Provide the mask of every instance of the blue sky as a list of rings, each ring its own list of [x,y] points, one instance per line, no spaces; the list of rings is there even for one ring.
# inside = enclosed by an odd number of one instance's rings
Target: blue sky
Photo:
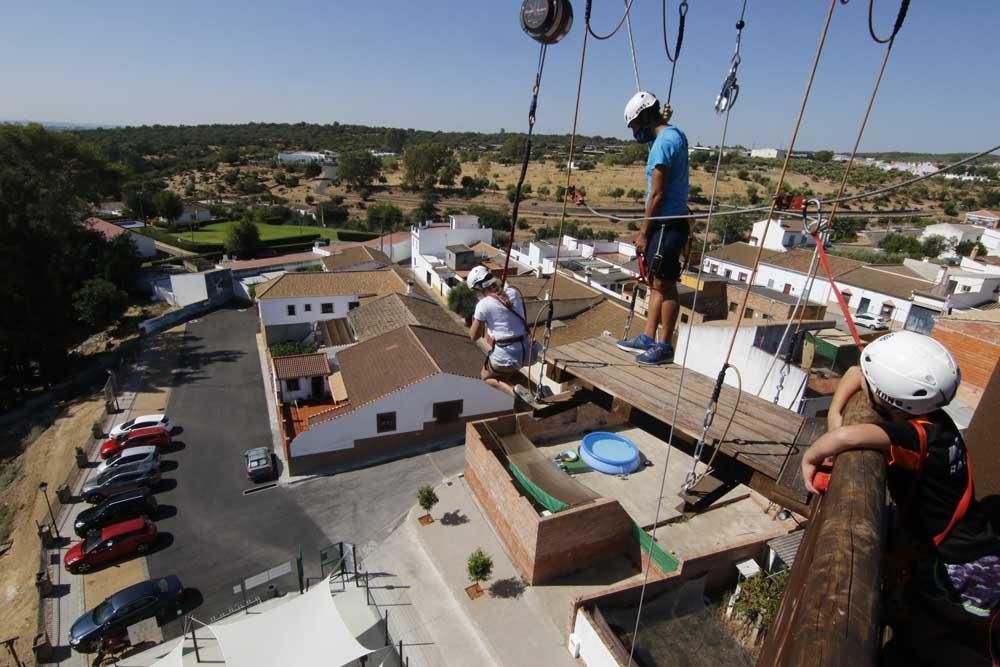
[[[123,124],[275,121],[340,122],[446,130],[523,131],[538,46],[520,31],[517,19],[520,0],[398,0],[259,3],[218,0],[195,2],[23,2],[6,6],[0,28],[0,118]],[[895,49],[861,150],[977,151],[999,142],[1000,90],[998,82],[1000,2],[978,0],[960,3],[914,2]],[[825,0],[748,0],[739,104],[733,109],[729,143],[763,146],[787,145],[828,4]],[[797,147],[848,150],[851,145],[884,49],[867,37],[867,2],[854,0],[838,6]],[[740,0],[690,0],[688,26],[674,91],[675,123],[686,130],[691,142],[719,143],[721,120],[711,108],[732,52]],[[635,89],[624,30],[608,42],[590,40],[580,123],[582,133],[625,136],[621,108]],[[538,115],[537,131],[567,133],[571,125],[578,58],[583,34],[583,1],[575,0],[576,20],[570,35],[549,50]],[[633,18],[643,87],[664,96],[669,70],[661,42],[659,1],[635,0]],[[597,31],[607,31],[621,14],[622,2],[596,0],[593,22]],[[890,28],[899,2],[876,0],[876,19],[882,33]],[[676,0],[669,0],[671,39],[676,28]]]

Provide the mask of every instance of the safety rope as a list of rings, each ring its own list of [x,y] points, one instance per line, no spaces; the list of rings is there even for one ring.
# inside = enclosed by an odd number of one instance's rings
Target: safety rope
[[[880,38],[875,32],[873,22],[873,18],[874,0],[869,0],[868,23],[869,34],[876,43],[882,44],[891,43],[899,32],[902,26],[906,16],[910,2],[910,0],[902,0],[897,15],[892,31],[889,37],[885,38]]]
[[[597,40],[602,41],[609,39],[615,35],[621,28],[628,18],[633,4],[636,0],[627,0],[623,17],[617,23],[612,31],[604,35],[600,35],[593,30],[590,21],[592,0],[588,0],[586,7],[585,18],[585,22],[586,32]]]
[[[679,16],[678,23],[678,31],[673,53],[671,53],[667,31],[667,20],[666,16],[667,4],[667,0],[662,0],[662,28],[664,47],[669,62],[671,62],[671,70],[666,101],[666,105],[669,107],[671,100],[677,62],[682,48],[686,21],[686,17],[688,10],[688,4],[687,0],[682,0],[678,7]]]
[[[633,36],[632,25],[630,13],[626,12],[626,21],[628,40],[636,87],[636,91],[639,92],[642,90],[641,85],[636,53]],[[624,0],[627,9],[628,4],[628,0]]]
[[[528,117],[528,131],[526,137],[520,172],[516,186],[511,215],[511,224],[504,265],[500,281],[500,290],[504,288],[509,267],[510,257],[515,236],[520,201],[531,153],[533,129],[535,125],[536,113],[538,99],[547,50],[547,44],[542,43],[540,47],[534,83]]]
[[[658,526],[666,483],[667,472],[671,453],[674,449],[673,443],[680,406],[680,401],[687,373],[691,336],[690,324],[681,359],[680,374],[667,441],[667,452],[662,471],[653,525]],[[710,213],[703,233],[702,248],[702,257],[706,251],[712,212],[717,196],[721,170],[722,158],[727,139],[732,104],[725,108],[723,126],[710,200]],[[635,649],[651,563],[649,558],[645,566],[627,666],[631,666]],[[692,315],[696,313],[705,263],[700,261],[697,277],[697,286],[692,301],[691,309]],[[746,7],[745,1],[737,26],[737,43],[735,53],[739,54],[741,35],[745,24],[743,19]],[[730,423],[735,416],[742,389],[742,380],[740,390]],[[635,290],[633,296],[633,305],[636,298]]]

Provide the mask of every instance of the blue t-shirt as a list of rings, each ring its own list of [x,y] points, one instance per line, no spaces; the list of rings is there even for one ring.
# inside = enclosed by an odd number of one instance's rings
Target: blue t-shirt
[[[659,134],[652,144],[648,157],[646,170],[647,180],[647,201],[652,188],[652,180],[653,170],[660,165],[667,165],[669,169],[669,176],[666,193],[659,211],[655,212],[656,216],[687,215],[689,180],[688,149],[687,138],[681,130],[674,126],[666,126]]]

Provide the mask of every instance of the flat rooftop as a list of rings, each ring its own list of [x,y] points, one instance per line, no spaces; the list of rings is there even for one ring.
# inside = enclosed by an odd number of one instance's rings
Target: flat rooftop
[[[647,531],[653,528],[656,518],[656,501],[659,496],[661,479],[664,465],[668,465],[666,481],[660,511],[659,524],[675,519],[683,514],[678,508],[684,503],[679,494],[687,473],[692,469],[692,457],[675,447],[667,460],[668,444],[633,425],[605,429],[630,439],[637,447],[646,461],[650,464],[625,477],[593,471],[573,474],[573,479],[603,497],[616,499],[637,524]],[[552,460],[562,452],[571,449],[576,452],[582,443],[582,436],[567,438],[537,446],[538,451],[547,459]],[[714,505],[731,501],[748,495],[750,489],[740,484],[716,501]],[[704,465],[699,465],[699,472],[704,471]]]

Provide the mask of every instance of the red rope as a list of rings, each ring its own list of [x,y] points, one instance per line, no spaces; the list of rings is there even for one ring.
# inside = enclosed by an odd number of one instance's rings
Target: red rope
[[[842,313],[855,343],[859,349],[863,349],[864,346],[860,338],[846,302],[841,292],[835,283],[822,240],[819,236],[818,231],[813,231],[812,236],[817,246],[817,250],[820,262],[836,297]]]

